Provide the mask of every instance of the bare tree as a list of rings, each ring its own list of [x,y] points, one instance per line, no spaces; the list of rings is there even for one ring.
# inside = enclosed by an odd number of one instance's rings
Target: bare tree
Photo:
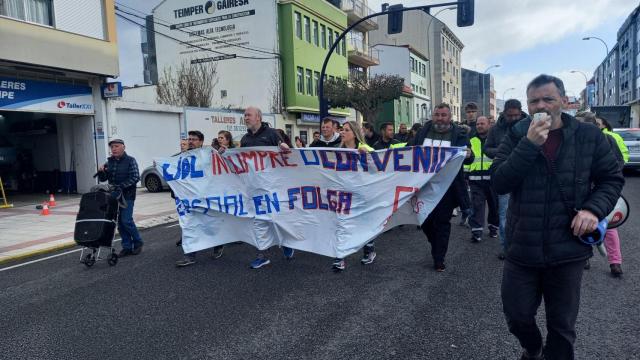
[[[401,96],[404,83],[404,79],[395,75],[377,75],[371,78],[357,76],[348,81],[343,79],[329,80],[325,81],[325,96],[333,107],[351,107],[362,113],[365,120],[371,123],[375,122],[378,113],[381,109],[382,104],[391,100],[397,99]]]
[[[157,95],[157,101],[160,103],[177,106],[211,107],[213,91],[218,82],[217,64],[213,62],[193,63],[184,60],[175,70],[170,66],[164,68],[156,89]]]

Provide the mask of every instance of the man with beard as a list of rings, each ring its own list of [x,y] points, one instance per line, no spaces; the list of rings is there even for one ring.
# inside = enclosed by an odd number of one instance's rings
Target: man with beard
[[[527,114],[523,112],[521,103],[516,99],[510,99],[505,102],[504,110],[500,115],[496,124],[490,130],[484,145],[484,152],[489,158],[493,159],[497,155],[498,148],[504,137],[508,132],[512,126],[521,120],[530,118]],[[506,215],[507,213],[510,195],[506,194],[498,195],[499,232],[499,236],[502,247],[502,250],[498,256],[503,261],[507,240],[505,234]]]
[[[451,229],[450,221],[452,212],[455,207],[463,203],[466,190],[462,167],[440,201],[429,215],[421,227],[431,245],[431,254],[433,258],[434,268],[437,272],[445,272],[445,260]],[[408,145],[424,145],[426,138],[435,146],[455,146],[467,148],[464,164],[470,164],[474,161],[473,153],[469,150],[470,146],[469,139],[463,129],[452,123],[450,105],[443,103],[435,107],[432,121],[427,122]]]

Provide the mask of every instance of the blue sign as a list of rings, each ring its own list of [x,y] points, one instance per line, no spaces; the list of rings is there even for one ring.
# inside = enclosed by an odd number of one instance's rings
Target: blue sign
[[[94,109],[91,87],[70,84],[18,79],[4,77],[0,77],[0,110],[30,111],[64,113],[71,113],[92,114]]]
[[[101,87],[102,97],[105,98],[122,97],[122,93],[123,91],[121,82],[115,82],[111,83],[107,83],[102,85]]]
[[[319,114],[307,113],[301,113],[301,115],[300,122],[305,123],[316,123],[314,124],[320,123],[320,116]],[[346,117],[330,116],[327,117],[330,118],[342,124],[346,121]]]

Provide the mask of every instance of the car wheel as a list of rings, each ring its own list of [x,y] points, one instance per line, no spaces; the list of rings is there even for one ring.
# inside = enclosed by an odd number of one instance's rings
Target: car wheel
[[[158,192],[162,190],[162,186],[160,178],[155,175],[151,174],[146,177],[145,182],[145,186],[149,192]]]

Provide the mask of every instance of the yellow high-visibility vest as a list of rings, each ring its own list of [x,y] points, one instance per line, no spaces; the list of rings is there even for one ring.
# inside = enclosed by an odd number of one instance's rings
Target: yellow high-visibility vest
[[[490,168],[492,163],[492,159],[490,158],[483,152],[481,139],[477,137],[473,137],[470,141],[471,145],[471,149],[474,155],[474,161],[468,165],[469,177],[470,180],[488,180],[490,179],[489,175],[479,176],[474,176],[474,172],[486,172]]]

